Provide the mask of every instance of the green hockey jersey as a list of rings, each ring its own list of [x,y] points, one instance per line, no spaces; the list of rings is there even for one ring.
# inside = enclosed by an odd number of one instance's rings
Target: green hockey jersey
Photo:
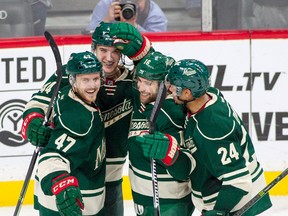
[[[132,85],[133,73],[122,67],[120,68],[122,75],[115,81],[107,79],[102,87],[101,87],[97,97],[97,103],[102,113],[105,126],[107,153],[106,157],[107,162],[106,167],[107,165],[106,182],[113,184],[120,184],[122,180],[123,168],[127,154],[127,144],[128,134],[132,110]],[[24,119],[29,113],[36,112],[45,115],[56,83],[57,75],[55,72],[47,81],[39,91],[33,95],[31,99],[26,106],[23,115]],[[63,74],[60,87],[60,91],[65,87],[70,85],[66,71],[66,64],[62,68]]]
[[[133,73],[127,69],[121,68],[122,72],[121,76],[115,80],[111,80],[106,77],[105,84],[101,87],[99,95],[97,98],[97,103],[102,113],[103,119],[105,126],[107,149],[106,161],[107,163],[106,182],[109,184],[118,184],[122,182],[123,168],[127,154],[127,144],[128,134],[132,111],[133,107],[132,100],[132,85]]]
[[[129,134],[128,144],[129,160],[129,177],[132,190],[133,200],[137,205],[153,206],[153,192],[150,159],[144,156],[141,145],[136,140],[136,136],[139,136],[143,131],[147,132],[149,130],[148,123],[149,118],[155,102],[145,105],[139,103],[139,92],[135,90],[134,94],[135,100],[132,117]],[[173,165],[170,167],[165,166],[162,162],[156,160],[156,164],[160,203],[160,206],[164,204],[170,204],[184,202],[191,202],[190,194],[191,190],[189,186],[191,182],[186,179],[177,179],[177,174],[182,177],[182,171],[190,166],[189,165],[180,167],[177,171],[173,170],[173,177],[169,169],[173,169]],[[155,127],[155,131],[159,131],[163,133],[167,133],[175,137],[180,144],[181,137],[183,140],[183,128],[185,117],[181,106],[175,104],[171,97],[167,97],[164,102],[156,120]],[[188,158],[188,154],[184,153]]]
[[[186,147],[190,148],[193,156],[196,162],[196,166],[191,175],[192,193],[192,199],[195,206],[199,211],[206,210],[220,210],[226,212],[234,212],[238,210],[266,186],[262,168],[257,160],[253,145],[249,135],[244,127],[243,123],[231,106],[222,96],[220,92],[214,88],[210,88],[207,94],[212,98],[200,112],[192,115],[188,114],[185,125],[185,143]],[[271,203],[268,194],[253,207],[243,215],[257,215],[271,206]]]
[[[78,180],[85,207],[82,215],[96,215],[103,210],[105,197],[105,158],[106,150],[104,126],[101,114],[99,108],[88,105],[78,98],[73,92],[69,85],[61,90],[54,106],[55,115],[54,120],[55,127],[47,145],[40,153],[36,180],[39,180],[40,185],[36,186],[36,193],[39,204],[45,208],[53,211],[57,211],[55,199],[51,192],[52,180],[53,179],[63,173],[68,173],[72,176],[75,176]]]

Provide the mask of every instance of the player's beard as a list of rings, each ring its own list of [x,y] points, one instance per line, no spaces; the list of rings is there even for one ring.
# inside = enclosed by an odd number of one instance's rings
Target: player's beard
[[[141,103],[143,103],[145,105],[155,101],[157,96],[157,93],[149,93],[143,92],[141,93],[140,91],[140,99]]]
[[[96,89],[96,91],[92,93],[85,92],[85,99],[88,103],[92,103],[96,101],[97,96],[99,89]]]
[[[96,100],[99,90],[99,89],[100,88],[96,87],[92,89],[81,89],[81,90],[77,88],[74,89],[74,92],[75,90],[77,96],[83,101],[88,104],[94,103]]]

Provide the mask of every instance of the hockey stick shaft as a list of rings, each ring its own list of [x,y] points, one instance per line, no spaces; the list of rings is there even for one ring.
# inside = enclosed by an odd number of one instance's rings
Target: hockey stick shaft
[[[49,122],[49,119],[52,113],[53,106],[55,99],[57,96],[60,86],[62,78],[62,63],[60,53],[57,45],[53,37],[49,32],[45,31],[44,35],[50,46],[53,52],[55,59],[57,67],[57,78],[54,90],[47,110],[44,121],[43,125],[48,126]],[[26,175],[18,200],[13,216],[17,216],[20,212],[22,204],[24,200],[31,177],[39,154],[42,148],[38,146],[37,146],[33,153],[33,155]]]
[[[56,70],[57,78],[55,86],[52,97],[51,98],[47,112],[45,116],[45,125],[47,126],[50,117],[52,113],[53,107],[54,102],[57,96],[58,92],[59,91],[62,78],[62,62],[60,53],[57,45],[52,35],[47,31],[46,32],[45,30],[44,35],[50,46],[53,52],[55,58],[57,71]]]
[[[247,211],[254,205],[266,194],[278,183],[288,174],[288,168],[287,168],[278,176],[269,184],[263,189],[255,196],[248,202],[239,210],[234,214],[232,215],[235,216],[240,216],[244,214]]]
[[[161,82],[159,88],[159,89],[156,100],[149,119],[149,133],[152,134],[154,133],[154,126],[158,115],[166,96],[166,88],[164,82]],[[159,196],[158,183],[157,176],[156,163],[154,159],[152,157],[151,162],[152,181],[153,187],[153,196],[154,214],[155,216],[159,216],[160,215]]]
[[[27,190],[32,173],[37,159],[38,155],[40,151],[40,147],[38,147],[34,150],[33,154],[28,170],[23,184],[22,189],[19,196],[18,200],[13,216],[17,216],[19,213]]]
[[[154,159],[152,158],[150,163],[152,175],[153,192],[153,199],[154,211],[154,215],[156,216],[160,216],[160,212],[159,197],[158,183],[157,174],[156,163]]]

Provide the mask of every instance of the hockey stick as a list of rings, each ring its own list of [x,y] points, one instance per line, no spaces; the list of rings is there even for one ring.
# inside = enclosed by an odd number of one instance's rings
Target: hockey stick
[[[157,95],[156,100],[149,119],[149,134],[153,134],[154,132],[154,126],[158,115],[166,96],[166,87],[163,81],[160,84],[159,90]],[[155,216],[159,216],[160,214],[159,198],[158,185],[157,174],[156,167],[156,163],[154,159],[152,157],[151,162],[152,181],[153,185],[153,198],[154,210],[154,214]]]
[[[53,52],[56,62],[57,68],[56,75],[57,73],[57,78],[54,90],[44,119],[43,125],[48,126],[49,122],[49,119],[52,113],[53,106],[55,99],[57,96],[60,86],[62,78],[62,63],[60,53],[57,45],[52,35],[47,31],[46,32],[45,30],[44,35],[50,46]],[[37,146],[33,153],[33,155],[26,175],[18,200],[13,216],[18,216],[19,213],[27,190],[36,161],[40,151],[42,147]]]
[[[256,203],[272,188],[284,178],[288,173],[288,168],[286,168],[283,172],[270,183],[248,202],[239,210],[232,216],[240,216],[242,215],[248,210]]]
[[[57,78],[54,91],[53,90],[53,94],[51,98],[47,112],[45,116],[45,126],[49,125],[48,124],[48,121],[51,115],[53,109],[53,105],[56,98],[58,94],[58,90],[59,91],[62,78],[62,62],[60,53],[57,45],[52,35],[47,31],[46,32],[45,30],[44,35],[50,46],[53,52],[56,63],[56,69],[57,67],[56,75],[57,73]]]

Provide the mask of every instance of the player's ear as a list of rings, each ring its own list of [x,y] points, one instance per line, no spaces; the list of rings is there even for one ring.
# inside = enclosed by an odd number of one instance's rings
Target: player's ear
[[[183,91],[185,98],[188,98],[193,97],[191,90],[187,88],[184,88]]]
[[[69,82],[72,87],[76,88],[76,79],[73,75],[69,75]]]

